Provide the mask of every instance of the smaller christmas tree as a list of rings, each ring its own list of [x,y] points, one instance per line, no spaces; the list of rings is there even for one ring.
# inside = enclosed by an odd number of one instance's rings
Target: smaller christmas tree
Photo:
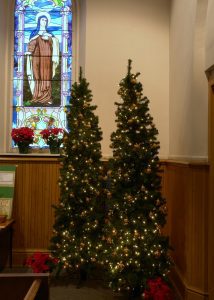
[[[121,81],[118,93],[121,97],[122,103],[116,103],[117,107],[116,115],[117,129],[111,136],[111,146],[113,150],[113,158],[110,162],[110,167],[109,174],[111,182],[107,203],[108,209],[108,216],[105,221],[104,235],[105,245],[103,264],[108,266],[112,289],[117,290],[126,290],[131,291],[133,295],[139,294],[146,290],[148,282],[152,280],[158,279],[156,282],[162,282],[157,278],[165,279],[171,263],[168,254],[169,246],[168,237],[161,235],[161,229],[166,221],[166,202],[161,193],[161,178],[159,174],[160,166],[158,155],[159,149],[159,143],[157,139],[158,132],[153,123],[153,120],[149,112],[149,101],[147,97],[143,96],[143,90],[142,85],[137,79],[140,73],[134,74],[131,73],[131,60],[129,60],[128,67],[128,71],[126,77]]]
[[[82,77],[82,70],[80,70],[79,82],[75,82],[72,86],[71,97],[67,112],[67,116],[69,132],[64,136],[59,183],[60,187],[60,203],[56,208],[55,213],[56,217],[54,227],[54,235],[51,240],[51,249],[54,255],[68,271],[75,270],[88,271],[91,266],[97,262],[97,252],[99,236],[99,226],[102,216],[100,212],[100,207],[99,200],[101,192],[101,175],[102,171],[101,158],[101,146],[100,142],[102,138],[101,130],[98,125],[98,117],[94,115],[95,105],[91,105],[92,98],[92,94],[86,79]]]

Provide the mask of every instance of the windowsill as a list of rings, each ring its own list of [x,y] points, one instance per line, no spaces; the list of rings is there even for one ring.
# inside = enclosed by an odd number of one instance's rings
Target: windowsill
[[[22,161],[29,162],[35,161],[39,162],[57,162],[57,163],[59,162],[60,154],[41,153],[31,153],[27,154],[11,153],[0,153],[0,162],[11,162],[15,163],[19,161],[22,162]]]
[[[38,157],[49,156],[47,157],[51,156],[58,157],[61,155],[59,154],[58,154],[44,153],[46,152],[42,153],[35,153],[21,154],[17,152],[18,153],[13,152],[15,153],[0,153],[0,157],[5,156],[27,156],[25,157],[32,156],[40,156]]]

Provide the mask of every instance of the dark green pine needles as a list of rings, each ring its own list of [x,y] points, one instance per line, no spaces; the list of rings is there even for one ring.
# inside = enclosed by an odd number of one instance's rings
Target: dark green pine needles
[[[161,194],[161,178],[159,174],[160,167],[158,155],[159,149],[159,143],[157,139],[158,132],[153,123],[153,120],[149,112],[149,101],[147,97],[143,96],[142,84],[137,80],[139,73],[135,74],[131,74],[131,60],[129,60],[128,67],[128,71],[126,77],[121,81],[118,93],[121,98],[121,103],[116,103],[117,107],[116,116],[117,129],[111,136],[111,146],[113,150],[113,158],[110,162],[109,178],[111,183],[108,195],[108,215],[105,221],[106,225],[104,231],[103,237],[104,243],[104,253],[102,263],[108,267],[111,284],[114,290],[121,290],[123,289],[142,292],[145,288],[147,280],[159,277],[165,278],[171,264],[168,254],[169,247],[168,238],[161,234],[161,229],[166,221],[166,204],[164,199]]]
[[[92,98],[92,94],[86,79],[82,77],[82,70],[80,70],[79,82],[75,82],[72,86],[71,99],[67,109],[67,117],[69,132],[64,136],[59,183],[60,187],[60,204],[55,209],[55,215],[54,234],[51,240],[51,248],[53,255],[59,259],[62,266],[69,271],[83,270],[87,271],[97,260],[97,255],[99,238],[100,226],[102,215],[102,208],[100,203],[102,169],[101,162],[101,147],[100,142],[102,138],[101,130],[98,125],[98,118],[94,113],[96,106],[91,104]]]

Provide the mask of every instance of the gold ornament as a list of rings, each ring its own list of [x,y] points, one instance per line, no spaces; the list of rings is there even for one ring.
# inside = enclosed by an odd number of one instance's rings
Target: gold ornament
[[[145,191],[145,186],[143,184],[141,187],[141,191]]]
[[[82,217],[84,217],[87,213],[88,212],[84,211],[79,215]]]
[[[83,107],[89,107],[90,105],[90,103],[86,102],[84,102]]]
[[[159,224],[157,227],[158,232],[161,234],[161,226]]]
[[[117,230],[114,228],[113,227],[112,234],[112,235],[116,236],[117,234]]]
[[[112,242],[112,240],[109,236],[107,239],[107,243],[111,244]]]
[[[120,263],[119,262],[118,267],[121,271],[124,267],[124,264],[123,263]]]
[[[161,254],[162,253],[158,250],[157,249],[154,253],[154,256],[157,258],[159,258]]]
[[[110,169],[107,173],[108,176],[109,174],[109,177],[112,173],[112,171]]]
[[[133,199],[131,195],[129,195],[128,194],[127,199],[130,203],[132,200]]]
[[[134,147],[135,149],[139,149],[140,147],[140,145],[139,144],[135,144]]]
[[[162,205],[160,208],[160,211],[164,213],[164,214],[167,213],[167,206],[166,205]]]
[[[158,198],[156,201],[156,205],[159,206],[161,202],[160,201]]]
[[[111,192],[107,192],[107,197],[109,200],[112,196]]]
[[[151,172],[151,168],[147,168],[146,171],[147,174],[150,174]]]
[[[109,210],[108,215],[108,216],[112,216],[113,215],[113,211],[111,210]]]
[[[138,237],[139,235],[139,233],[136,229],[134,232],[134,236]]]
[[[150,211],[149,216],[152,220],[154,218],[154,214],[155,213],[151,212]]]
[[[136,109],[137,105],[136,107],[136,104],[134,104],[130,107],[133,109]]]

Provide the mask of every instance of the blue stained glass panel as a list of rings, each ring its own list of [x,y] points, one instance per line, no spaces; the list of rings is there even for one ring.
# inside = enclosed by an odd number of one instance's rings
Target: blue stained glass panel
[[[54,120],[54,126],[59,127],[66,128],[66,118],[65,107],[68,103],[71,89],[72,65],[72,0],[16,0],[14,19],[14,51],[13,108],[13,128],[24,126],[32,127],[38,137],[34,147],[43,147],[44,143],[39,136],[39,132],[43,129],[48,127],[48,119]]]

